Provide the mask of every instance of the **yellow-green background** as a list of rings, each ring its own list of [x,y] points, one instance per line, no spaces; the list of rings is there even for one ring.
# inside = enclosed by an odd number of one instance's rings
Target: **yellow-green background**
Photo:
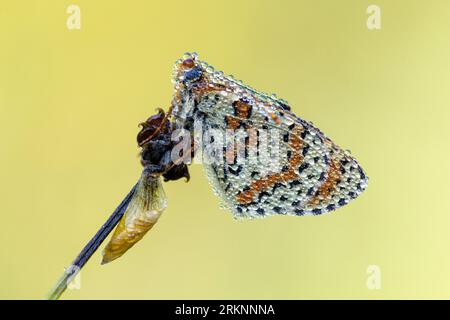
[[[450,298],[449,122],[450,118],[450,1],[406,1],[199,1],[6,1],[0,2],[0,298],[41,298],[133,185],[141,173],[135,137],[138,123],[153,113],[156,107],[168,107],[173,90],[170,81],[172,64],[186,51],[198,51],[201,59],[263,91],[274,92],[289,101],[297,115],[313,122],[344,148],[349,148],[370,176],[369,187],[361,197],[332,215],[299,218],[282,216],[253,221],[234,221],[229,213],[220,210],[200,165],[191,166],[191,183],[171,182],[165,185],[170,204],[157,226],[135,247],[117,261],[101,267],[99,250],[81,273],[81,290],[66,291],[65,299],[256,298]],[[373,3],[382,7],[382,30],[372,32],[366,28],[366,8]],[[81,30],[67,30],[67,5],[74,3],[81,7]],[[370,291],[366,285],[368,265],[380,265],[382,289]]]

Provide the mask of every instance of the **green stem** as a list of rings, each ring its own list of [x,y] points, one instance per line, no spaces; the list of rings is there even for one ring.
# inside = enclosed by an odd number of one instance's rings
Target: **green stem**
[[[55,300],[59,299],[66,289],[69,283],[70,283],[83,267],[120,220],[125,212],[128,205],[135,191],[136,184],[121,203],[94,236],[82,250],[80,253],[72,263],[70,267],[66,269],[64,273],[46,297],[49,300]]]

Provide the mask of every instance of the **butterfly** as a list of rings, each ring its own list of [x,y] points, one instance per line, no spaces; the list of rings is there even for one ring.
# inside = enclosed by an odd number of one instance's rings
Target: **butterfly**
[[[308,215],[318,215],[332,211],[348,203],[364,191],[368,182],[368,178],[363,169],[349,151],[341,148],[310,122],[299,117],[293,113],[287,101],[258,91],[230,76],[226,76],[220,71],[216,71],[207,63],[198,59],[198,53],[187,53],[174,65],[173,80],[175,90],[172,103],[173,115],[178,126],[193,131],[193,123],[200,123],[204,131],[216,130],[220,132],[244,130],[248,133],[241,146],[244,151],[244,161],[235,161],[237,148],[231,149],[224,147],[216,160],[203,165],[215,193],[220,197],[224,206],[231,211],[236,218],[259,218],[278,214],[299,216]],[[271,156],[259,156],[259,161],[251,161],[247,156],[251,138],[259,144],[258,136],[272,130],[278,132],[278,153],[285,156],[278,159],[279,171],[267,172],[266,168]]]

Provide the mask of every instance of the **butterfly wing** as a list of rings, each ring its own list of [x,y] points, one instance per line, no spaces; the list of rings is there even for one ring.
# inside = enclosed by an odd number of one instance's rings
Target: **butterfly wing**
[[[272,99],[261,99],[251,91],[240,95],[211,93],[202,96],[197,107],[202,111],[205,129],[234,130],[243,130],[248,134],[243,147],[249,149],[250,145],[248,141],[254,132],[260,137],[264,131],[276,137],[278,157],[273,157],[275,142],[268,140],[268,155],[258,155],[256,162],[246,158],[242,161],[229,161],[229,154],[224,150],[223,161],[214,161],[204,167],[215,191],[223,201],[224,205],[232,211],[235,217],[262,217],[275,214],[301,215],[316,215],[331,211],[346,204],[360,194],[367,185],[367,177],[362,168],[349,152],[339,147],[312,124],[294,115],[283,101]],[[279,169],[271,172],[267,170],[268,164],[275,159]],[[247,149],[243,154],[250,155]]]
[[[203,134],[203,141],[194,143],[208,148],[211,142],[216,145],[211,153],[207,151],[204,163],[205,170],[216,194],[222,199],[224,206],[232,211],[235,217],[262,217],[275,214],[304,215],[316,215],[331,211],[346,204],[361,193],[367,185],[367,176],[352,155],[338,146],[311,123],[300,118],[292,113],[286,101],[264,94],[230,77],[224,76],[222,72],[213,72],[213,68],[203,61],[197,60],[197,54],[187,54],[177,61],[174,68],[173,79],[175,86],[174,98],[172,102],[174,116],[181,127],[189,127],[192,122],[200,123],[203,131],[210,132],[218,131],[219,135],[206,135],[207,144]],[[227,134],[220,134],[232,132],[230,141]],[[217,147],[217,140],[221,141]]]

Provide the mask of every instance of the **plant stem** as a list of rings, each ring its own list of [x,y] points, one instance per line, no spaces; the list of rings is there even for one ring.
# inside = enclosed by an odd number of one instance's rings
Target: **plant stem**
[[[78,273],[114,228],[120,220],[125,212],[128,205],[135,191],[136,185],[135,185],[124,199],[93,237],[82,250],[73,262],[70,267],[66,269],[64,273],[47,296],[46,299],[51,300],[57,300],[63,293],[66,289],[68,285]]]

